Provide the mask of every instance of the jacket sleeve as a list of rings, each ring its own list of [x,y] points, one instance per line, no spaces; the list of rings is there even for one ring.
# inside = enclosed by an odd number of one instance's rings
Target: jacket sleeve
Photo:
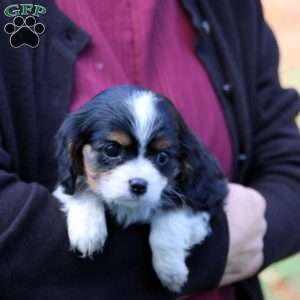
[[[47,274],[45,266],[48,261],[56,261],[59,253],[68,253],[68,242],[64,217],[59,210],[57,202],[50,194],[45,187],[35,183],[26,183],[20,180],[16,174],[12,171],[10,155],[0,147],[0,270],[0,283],[1,295],[6,299],[11,299],[16,291],[15,288],[17,281],[23,289],[28,282],[36,282]]]
[[[280,86],[278,75],[278,63],[279,59],[278,48],[273,33],[265,22],[261,13],[259,17],[259,51],[257,69],[256,96],[257,106],[256,119],[254,127],[253,154],[250,164],[251,168],[248,172],[248,184],[260,192],[265,198],[267,203],[266,218],[268,226],[264,241],[264,268],[276,261],[300,251],[300,140],[299,131],[295,119],[300,109],[300,97],[294,90],[284,89]]]
[[[211,226],[213,234],[210,235],[203,244],[197,245],[191,250],[191,254],[187,259],[187,264],[190,272],[188,283],[184,286],[183,295],[189,294],[205,290],[212,290],[217,288],[223,275],[227,259],[229,240],[228,226],[225,212],[221,211],[216,215],[215,215],[211,222]]]

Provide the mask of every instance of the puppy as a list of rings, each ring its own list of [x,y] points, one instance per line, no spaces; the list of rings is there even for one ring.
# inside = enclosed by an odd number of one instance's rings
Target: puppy
[[[135,86],[121,86],[108,89],[96,96],[78,111],[70,114],[61,125],[57,135],[57,154],[59,182],[54,194],[59,200],[66,215],[69,239],[72,248],[80,251],[83,256],[90,256],[103,249],[107,236],[105,209],[115,216],[116,222],[125,226],[135,223],[149,223],[151,227],[149,241],[152,252],[152,262],[157,275],[165,287],[174,292],[179,292],[187,280],[189,272],[185,263],[189,251],[194,245],[202,243],[211,231],[209,222],[214,213],[221,209],[227,192],[226,180],[215,160],[187,126],[171,102],[166,98],[149,90]]]

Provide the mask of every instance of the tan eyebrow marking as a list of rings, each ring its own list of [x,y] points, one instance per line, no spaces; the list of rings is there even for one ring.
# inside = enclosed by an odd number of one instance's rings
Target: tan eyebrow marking
[[[129,135],[122,131],[112,131],[108,136],[108,140],[119,143],[120,144],[124,146],[128,146],[132,144],[132,140]]]
[[[152,147],[156,150],[163,150],[171,146],[172,144],[170,140],[165,138],[157,138],[159,139],[155,139],[151,144]]]

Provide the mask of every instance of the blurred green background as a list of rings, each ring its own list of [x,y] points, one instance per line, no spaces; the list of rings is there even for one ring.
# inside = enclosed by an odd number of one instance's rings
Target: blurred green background
[[[294,87],[300,92],[300,0],[262,0],[265,16],[273,30],[279,43],[281,61],[280,62],[280,74],[282,85],[286,87]],[[300,254],[273,265],[262,273],[260,276],[266,300],[300,300]],[[297,121],[300,127],[300,114],[297,119]],[[299,235],[300,233],[300,225],[299,227]]]

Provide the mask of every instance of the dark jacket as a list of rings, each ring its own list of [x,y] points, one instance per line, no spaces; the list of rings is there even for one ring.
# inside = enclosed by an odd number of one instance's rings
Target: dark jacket
[[[152,269],[147,226],[133,226],[123,231],[109,219],[109,236],[104,252],[93,260],[81,259],[69,251],[64,216],[59,210],[57,202],[49,192],[56,182],[56,168],[53,156],[53,136],[70,106],[74,63],[79,53],[88,44],[88,36],[67,19],[50,0],[32,1],[45,6],[49,12],[38,20],[45,24],[46,32],[41,36],[40,45],[35,49],[24,47],[14,49],[10,47],[7,34],[1,29],[11,20],[2,14],[0,18],[0,238],[0,298],[5,300],[18,299],[144,299],[174,299],[173,295],[162,288]],[[268,231],[265,238],[264,266],[294,253],[300,249],[300,144],[299,133],[294,121],[300,106],[299,98],[295,91],[282,89],[277,81],[278,51],[273,35],[264,21],[259,0],[198,0],[185,0],[184,4],[200,34],[195,49],[207,68],[225,111],[234,146],[235,181],[256,188],[267,199],[267,213]],[[225,216],[222,212],[213,222],[214,233],[203,246],[196,246],[188,260],[191,276],[184,292],[216,288],[224,270],[228,246],[228,230]],[[261,299],[257,276],[236,285],[239,299]],[[2,0],[0,6],[0,12],[15,1]]]

